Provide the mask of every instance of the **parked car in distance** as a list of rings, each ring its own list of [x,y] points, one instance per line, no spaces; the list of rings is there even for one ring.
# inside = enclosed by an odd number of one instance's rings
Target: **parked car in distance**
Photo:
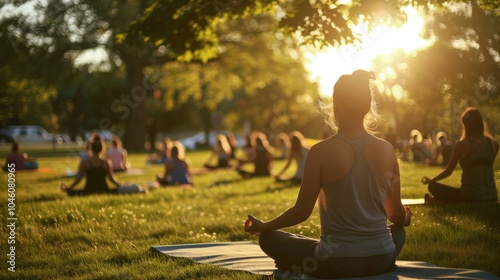
[[[179,139],[178,142],[179,141],[189,150],[195,150],[198,146],[202,145],[207,144],[205,133],[206,132],[199,132],[194,135],[189,137]],[[226,135],[231,131],[222,130],[220,131],[213,131],[209,132],[208,146],[213,147],[215,143],[216,136],[220,134]],[[235,136],[238,146],[239,147],[243,146],[245,141],[243,137],[235,133],[233,133]]]
[[[4,129],[0,129],[0,144],[6,144],[14,142],[14,138],[12,134],[9,130]]]
[[[37,142],[50,143],[55,140],[58,144],[69,143],[71,138],[65,134],[54,134],[48,133],[45,129],[40,126],[34,125],[17,125],[15,126],[10,126],[9,129],[14,139],[19,142]]]

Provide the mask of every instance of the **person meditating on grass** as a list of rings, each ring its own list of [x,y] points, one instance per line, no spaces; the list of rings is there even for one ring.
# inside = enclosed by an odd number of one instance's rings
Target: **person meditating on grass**
[[[254,140],[250,140],[250,142],[255,142],[253,152],[250,156],[246,161],[241,161],[237,169],[240,175],[246,178],[255,177],[270,176],[271,172],[273,155],[273,149],[269,143],[265,134],[261,132],[256,132],[254,135]],[[243,169],[242,165],[248,163],[252,163],[254,167],[253,172],[249,172]]]
[[[222,134],[218,134],[211,154],[207,162],[203,166],[208,169],[213,170],[221,168],[230,168],[230,162],[232,150],[230,145],[226,136]],[[218,162],[214,165],[213,163],[214,159]]]
[[[67,187],[63,182],[61,185],[61,190],[66,192],[69,196],[80,195],[85,195],[103,193],[115,193],[118,189],[109,189],[106,180],[107,176],[118,188],[122,185],[115,176],[113,170],[111,160],[106,160],[101,157],[104,151],[104,143],[102,139],[99,135],[95,135],[91,142],[90,146],[91,154],[90,158],[82,161],[79,166],[76,177],[71,185]],[[86,182],[83,190],[74,190],[73,188],[80,182],[83,177],[86,177]]]
[[[185,149],[181,142],[175,141],[172,145],[170,152],[170,159],[166,162],[165,167],[165,172],[161,175],[157,175],[156,180],[161,186],[168,186],[191,187],[193,184],[193,179],[191,173],[190,173],[188,164],[184,158]]]
[[[2,169],[7,172],[8,167],[13,165],[15,166],[15,170],[19,171],[20,170],[33,170],[38,169],[38,162],[34,159],[28,157],[27,153],[24,153],[20,152],[19,147],[19,143],[16,141],[14,141],[11,146],[11,153],[6,156],[6,160],[4,164],[2,164]]]
[[[379,274],[392,270],[397,256],[405,243],[405,233],[404,226],[410,225],[412,212],[403,206],[400,197],[400,178],[398,162],[392,145],[384,140],[373,136],[368,128],[369,122],[375,111],[370,84],[374,73],[358,70],[351,75],[342,75],[334,86],[333,101],[333,112],[335,123],[330,124],[338,133],[334,136],[315,144],[310,150],[306,160],[304,174],[296,202],[293,206],[277,217],[265,222],[249,214],[245,231],[252,233],[259,233],[259,245],[265,253],[274,259],[277,267],[321,278],[360,277]],[[284,232],[279,229],[296,225],[307,220],[315,206],[318,199],[321,228],[321,236],[319,240],[299,235]],[[394,224],[387,225],[387,219]]]
[[[302,180],[304,171],[304,167],[307,155],[309,151],[309,147],[302,134],[298,131],[294,131],[289,134],[290,143],[290,147],[287,156],[285,165],[280,172],[274,175],[275,181],[280,182],[288,182],[300,184]],[[282,176],[290,166],[293,160],[297,161],[296,162],[297,168],[295,173],[293,177],[284,177]]]
[[[499,149],[499,143],[493,139],[488,131],[487,126],[479,110],[475,108],[467,108],[462,115],[462,135],[461,139],[454,147],[449,161],[444,170],[434,178],[423,177],[422,182],[429,185],[428,187],[430,194],[425,194],[425,199],[426,203],[439,202],[462,202],[485,201],[497,201],[498,197],[495,180],[493,165]],[[461,188],[455,188],[437,182],[448,177],[452,174],[459,161],[462,168]]]

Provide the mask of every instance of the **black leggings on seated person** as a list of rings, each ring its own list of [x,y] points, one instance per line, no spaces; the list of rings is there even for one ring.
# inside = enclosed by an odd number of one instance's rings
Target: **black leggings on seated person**
[[[260,233],[259,244],[262,250],[276,262],[277,267],[287,269],[291,272],[302,275],[303,279],[308,279],[307,275],[319,278],[332,278],[359,277],[379,274],[391,271],[394,267],[396,256],[403,247],[405,240],[405,231],[403,227],[396,227],[392,229],[393,241],[396,247],[396,252],[389,253],[375,256],[361,257],[353,257],[329,258],[320,260],[315,257],[314,251],[319,240],[304,236],[285,232],[277,230],[273,231]]]
[[[451,187],[440,183],[434,182],[430,182],[428,188],[429,192],[434,196],[434,198],[440,201],[445,202],[451,203],[464,202],[468,202],[475,201],[471,199],[464,196],[461,192],[459,188],[457,188]]]

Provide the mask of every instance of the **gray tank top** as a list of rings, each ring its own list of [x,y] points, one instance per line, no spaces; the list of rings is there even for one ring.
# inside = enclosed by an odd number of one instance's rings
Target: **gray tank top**
[[[320,258],[343,257],[358,257],[379,255],[394,252],[395,248],[387,223],[387,215],[385,209],[385,203],[386,193],[390,186],[390,182],[380,175],[370,166],[365,157],[365,146],[370,134],[359,138],[348,138],[342,135],[336,135],[336,137],[349,143],[354,152],[354,160],[351,169],[345,177],[338,181],[322,186],[318,199],[322,234],[315,251],[316,257]]]

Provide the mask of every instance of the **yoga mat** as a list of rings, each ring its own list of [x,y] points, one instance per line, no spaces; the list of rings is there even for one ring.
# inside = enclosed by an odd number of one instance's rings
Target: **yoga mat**
[[[296,274],[286,270],[280,270],[275,268],[273,260],[263,253],[258,244],[248,241],[243,241],[239,242],[225,242],[188,244],[157,246],[152,247],[154,250],[172,257],[179,257],[191,259],[198,263],[205,263],[219,266],[228,269],[248,272],[261,275],[273,275],[274,277],[288,279],[302,279],[313,280],[318,279],[310,276]],[[404,280],[427,279],[446,279],[497,280],[500,278],[490,273],[480,270],[448,268],[435,266],[429,263],[417,261],[398,261],[396,269],[391,272],[379,275],[361,278],[349,278],[345,280],[363,279],[380,280],[393,279]]]
[[[425,204],[425,200],[424,198],[420,198],[418,199],[402,199],[402,204],[406,206],[417,205],[421,205]]]
[[[135,169],[129,168],[124,172],[128,175],[143,175],[144,173],[145,172],[141,169]]]
[[[55,173],[55,170],[53,168],[47,167],[39,167],[41,168],[31,169],[27,169],[17,170],[14,172],[29,173],[38,173],[47,174],[51,174]],[[6,172],[6,170],[2,170],[5,172]]]

